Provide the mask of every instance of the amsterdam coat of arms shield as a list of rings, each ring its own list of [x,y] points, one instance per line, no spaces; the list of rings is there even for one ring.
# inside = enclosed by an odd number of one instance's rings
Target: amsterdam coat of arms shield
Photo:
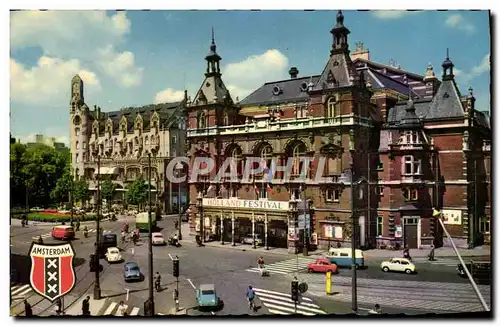
[[[31,286],[35,292],[53,302],[58,298],[67,294],[74,288],[76,281],[76,277],[73,265],[74,251],[71,243],[59,244],[41,244],[33,243],[30,249],[31,264],[30,281]]]

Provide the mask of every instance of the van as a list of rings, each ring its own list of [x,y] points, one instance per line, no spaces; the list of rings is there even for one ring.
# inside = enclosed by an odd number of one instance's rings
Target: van
[[[115,234],[105,234],[101,236],[99,252],[102,258],[105,254],[108,248],[115,247],[117,247],[117,235]]]
[[[332,264],[336,264],[339,267],[352,267],[352,248],[330,248],[326,257]],[[364,267],[364,256],[362,250],[356,248],[355,252],[356,258],[356,268]]]
[[[53,227],[51,234],[54,239],[66,240],[70,240],[74,239],[75,235],[75,232],[72,226],[60,225],[61,226],[57,226]]]

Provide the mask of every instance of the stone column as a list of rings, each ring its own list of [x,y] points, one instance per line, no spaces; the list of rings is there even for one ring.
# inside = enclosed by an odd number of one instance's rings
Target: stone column
[[[231,234],[232,232],[232,246],[235,246],[235,233],[234,235],[235,229],[234,231],[235,226],[235,222],[234,211],[232,211],[232,215],[231,219],[232,227]]]
[[[268,216],[266,211],[265,213],[264,227],[265,245],[265,250],[269,250],[268,241]]]
[[[221,213],[220,228],[221,244],[222,245],[224,245],[224,218],[223,213]]]
[[[252,248],[255,249],[256,249],[256,247],[255,242],[256,244],[255,237],[255,216],[253,212],[252,213]]]

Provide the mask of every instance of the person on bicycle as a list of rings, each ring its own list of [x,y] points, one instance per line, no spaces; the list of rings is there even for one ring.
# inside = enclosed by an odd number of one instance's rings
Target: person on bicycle
[[[253,289],[251,285],[249,285],[246,296],[249,302],[249,306],[250,308],[251,309],[255,307],[254,305],[255,291]]]
[[[161,276],[159,272],[156,272],[155,279],[155,287],[157,291],[160,289],[161,283]]]

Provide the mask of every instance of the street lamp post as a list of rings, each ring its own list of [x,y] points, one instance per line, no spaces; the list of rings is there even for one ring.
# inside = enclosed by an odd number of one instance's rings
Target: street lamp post
[[[182,221],[181,216],[181,190],[181,183],[182,182],[178,181],[178,197],[177,195],[178,201],[178,208],[179,212],[178,219],[178,239],[181,240],[182,240],[182,229],[181,225]],[[176,165],[176,169],[178,173],[178,178],[180,178],[183,168],[183,167],[182,163],[178,162]]]
[[[94,300],[101,300],[100,276],[100,255],[99,251],[100,245],[100,200],[101,202],[100,193],[100,156],[98,153],[97,158],[97,207],[96,226],[97,230],[96,234],[95,259],[96,264],[94,264],[95,268],[95,273],[94,296]]]
[[[153,262],[152,239],[152,232],[151,199],[151,155],[152,154],[148,153],[148,232],[148,254],[149,284],[149,297],[145,304],[145,316],[154,316],[154,303],[153,280]]]

